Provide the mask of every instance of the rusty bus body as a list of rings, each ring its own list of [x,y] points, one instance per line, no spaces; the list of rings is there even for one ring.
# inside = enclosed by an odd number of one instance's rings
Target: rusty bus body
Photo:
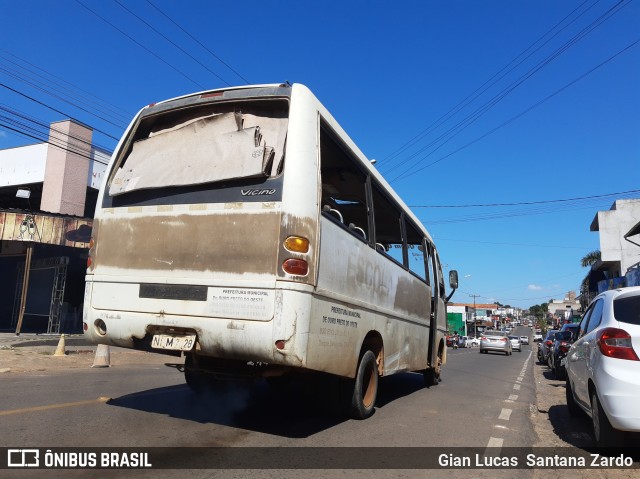
[[[186,383],[198,391],[210,375],[237,374],[277,375],[304,370],[319,371],[347,378],[354,392],[347,399],[352,416],[366,418],[373,412],[378,377],[404,371],[424,371],[426,382],[436,384],[445,357],[444,336],[446,325],[444,281],[436,249],[426,230],[312,93],[301,84],[231,88],[189,95],[146,107],[133,120],[114,153],[98,198],[88,267],[84,310],[85,336],[96,343],[185,355]]]

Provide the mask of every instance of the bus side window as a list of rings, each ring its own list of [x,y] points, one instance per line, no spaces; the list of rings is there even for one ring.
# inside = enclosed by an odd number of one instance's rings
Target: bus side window
[[[381,245],[376,247],[379,252],[392,259],[400,265],[404,266],[404,244],[402,230],[402,218],[400,209],[393,204],[386,196],[382,194],[376,185],[372,183],[372,189],[373,211],[376,238],[375,239],[376,245]]]
[[[369,220],[366,202],[366,175],[360,170],[346,146],[339,143],[327,127],[323,125],[320,130],[320,169],[322,194],[320,207],[323,214],[331,218],[342,226],[353,235],[366,242],[369,237]]]
[[[434,247],[434,254],[436,266],[436,271],[438,278],[439,295],[443,300],[446,297],[445,290],[444,276],[443,275],[441,264],[438,254]]]
[[[426,243],[427,251],[426,263],[427,265],[427,275],[428,273],[427,281],[432,287],[432,291],[436,285],[433,264],[433,245],[427,241]]]
[[[415,226],[408,221],[406,221],[405,226],[407,239],[408,257],[408,266],[410,271],[424,281],[426,281],[425,258],[423,243],[423,236]]]

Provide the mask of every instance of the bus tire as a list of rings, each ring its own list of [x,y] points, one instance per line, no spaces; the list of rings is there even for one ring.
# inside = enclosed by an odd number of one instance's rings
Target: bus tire
[[[427,368],[424,372],[424,382],[426,387],[428,388],[434,386],[436,386],[439,382],[439,378],[436,374],[435,368]]]
[[[193,354],[187,354],[185,359],[184,374],[187,385],[192,391],[198,395],[203,394],[208,390],[209,384],[207,375],[196,370],[196,361]]]
[[[425,385],[427,388],[438,385],[440,381],[441,372],[442,368],[442,359],[440,355],[436,359],[437,362],[435,367],[429,367],[423,372]]]
[[[362,356],[359,363],[353,387],[353,391],[351,399],[350,416],[355,419],[365,419],[373,414],[378,390],[378,374],[376,358],[375,354],[368,349]]]

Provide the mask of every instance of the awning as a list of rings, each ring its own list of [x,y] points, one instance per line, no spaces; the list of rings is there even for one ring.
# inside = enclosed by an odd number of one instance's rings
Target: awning
[[[0,240],[6,241],[29,242],[83,248],[88,248],[93,220],[89,219],[70,216],[57,216],[25,211],[0,211]]]

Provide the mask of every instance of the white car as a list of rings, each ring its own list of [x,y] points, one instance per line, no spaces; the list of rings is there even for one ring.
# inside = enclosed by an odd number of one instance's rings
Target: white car
[[[578,336],[565,358],[567,375],[566,398],[570,413],[576,416],[582,409],[592,420],[595,440],[598,446],[614,446],[622,444],[625,431],[640,432],[640,335],[640,287],[627,287],[604,292],[594,299],[585,313],[579,327]]]
[[[480,345],[480,339],[478,338],[467,338],[465,347],[469,348],[474,347],[479,347]]]
[[[525,344],[528,345],[529,343],[529,337],[527,336],[520,336],[520,338],[521,344]]]

